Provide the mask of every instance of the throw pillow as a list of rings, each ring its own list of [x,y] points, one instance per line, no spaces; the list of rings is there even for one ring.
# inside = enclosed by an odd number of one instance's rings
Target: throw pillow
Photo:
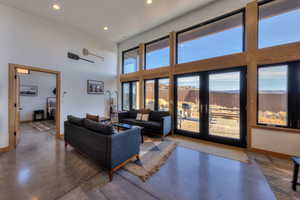
[[[143,114],[142,117],[143,122],[144,121],[148,121],[149,119],[149,114]]]
[[[138,113],[136,119],[137,120],[142,120],[142,114],[140,113]]]
[[[86,119],[93,120],[91,121],[99,122],[99,116],[97,115],[86,114]]]

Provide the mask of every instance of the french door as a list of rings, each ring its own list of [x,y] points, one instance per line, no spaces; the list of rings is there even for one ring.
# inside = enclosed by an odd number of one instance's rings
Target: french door
[[[181,75],[178,75],[175,80],[175,129],[177,133],[189,136],[196,137],[216,142],[238,146],[246,146],[246,113],[245,109],[246,105],[246,73],[244,68],[235,68],[228,70],[220,70]]]

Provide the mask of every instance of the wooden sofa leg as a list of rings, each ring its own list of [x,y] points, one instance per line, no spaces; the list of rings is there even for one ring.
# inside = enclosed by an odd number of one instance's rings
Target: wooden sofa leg
[[[113,172],[114,174],[113,170],[111,170],[108,172],[109,176],[109,181],[111,182],[113,179]]]
[[[140,160],[139,154],[137,154],[136,157],[137,160]]]

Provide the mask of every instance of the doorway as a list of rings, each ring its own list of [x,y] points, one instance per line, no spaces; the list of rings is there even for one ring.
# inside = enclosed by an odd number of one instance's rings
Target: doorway
[[[220,143],[243,147],[246,147],[246,72],[244,67],[230,69],[211,71],[180,75],[175,76],[175,129],[176,133],[184,135],[203,139]]]
[[[44,129],[47,130],[47,124],[43,121],[48,119],[49,127],[53,120],[54,127],[53,127],[56,138],[61,138],[60,129],[60,100],[61,76],[60,72],[41,68],[34,67],[15,64],[9,64],[9,145],[10,149],[16,148],[19,143],[21,139],[20,126],[21,120],[27,122],[31,122],[32,127],[42,130]],[[39,91],[38,85],[30,84],[26,84],[26,81],[32,81],[33,77],[43,74],[44,77],[38,77],[42,79],[41,83],[46,82],[45,76],[46,77],[51,77],[54,82],[51,87],[51,93],[49,87],[46,95],[44,89],[40,88],[41,91]],[[33,98],[31,97],[39,97],[43,96],[44,100],[44,104],[40,102],[40,108],[36,108],[37,105],[32,104]],[[23,110],[21,103],[22,97],[24,102],[31,102],[32,107],[30,111],[26,108],[26,112]],[[32,98],[26,100],[27,97]],[[30,78],[25,76],[32,76]]]

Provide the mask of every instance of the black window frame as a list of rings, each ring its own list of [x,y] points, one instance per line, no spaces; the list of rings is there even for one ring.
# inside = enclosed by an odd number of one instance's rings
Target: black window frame
[[[133,86],[132,88],[133,83],[137,83],[140,81],[136,80],[135,81],[131,81],[123,82],[122,81],[121,88],[122,93],[121,98],[122,96],[121,101],[121,105],[122,111],[128,111],[133,110],[133,89],[132,91]],[[124,84],[129,84],[129,110],[125,110],[124,107]]]
[[[293,61],[289,62],[285,62],[270,64],[259,65],[257,68],[257,93],[256,124],[260,126],[273,127],[283,128],[294,129],[300,129],[300,106],[298,102],[300,101],[300,96],[297,94],[300,92],[300,88],[296,86],[300,86],[300,61]],[[287,65],[288,74],[287,75],[287,124],[286,126],[280,125],[271,124],[259,123],[259,70],[260,68],[264,68],[280,66],[281,65]]]
[[[135,50],[138,50],[139,52],[139,46],[135,47],[133,47],[133,48],[122,51],[122,74],[125,74],[124,71],[124,66],[125,68],[124,64],[124,60],[125,56],[124,55],[128,52]],[[139,66],[137,66],[137,71],[135,72],[139,71]],[[140,57],[139,53],[138,54]],[[132,73],[134,73],[133,71]],[[129,73],[125,73],[127,74]]]
[[[170,78],[168,77],[158,77],[160,78],[146,79],[144,81],[144,106],[146,109],[146,82],[149,81],[154,81],[154,111],[160,111],[159,108],[159,80],[162,79],[169,79],[169,86],[170,84]],[[170,108],[169,109],[170,111]]]
[[[147,45],[150,45],[154,43],[158,42],[162,40],[169,39],[169,58],[171,55],[170,40],[170,36],[168,35],[166,36],[164,36],[160,38],[153,40],[149,42],[145,43],[144,59],[144,65],[143,69],[146,70],[150,70],[159,68],[166,67],[170,66],[170,58],[169,61],[169,65],[157,67],[151,69],[147,69],[146,67],[147,65],[146,53],[147,54],[146,48],[147,50]]]
[[[178,64],[184,64],[182,63],[178,63],[178,35],[185,32],[201,27],[209,24],[214,23],[219,21],[237,14],[242,13],[243,17],[243,41],[242,52],[240,53],[244,53],[246,49],[246,43],[245,39],[246,35],[245,27],[246,17],[246,13],[245,15],[246,9],[244,8],[242,8],[231,12],[206,21],[198,24],[176,32],[176,37],[175,42],[176,40],[175,49],[175,63]],[[196,62],[202,60],[210,59],[218,57],[221,57],[219,56],[209,58],[196,60],[190,62]],[[223,56],[234,55],[232,54],[227,54]],[[189,63],[188,61],[187,63]]]

